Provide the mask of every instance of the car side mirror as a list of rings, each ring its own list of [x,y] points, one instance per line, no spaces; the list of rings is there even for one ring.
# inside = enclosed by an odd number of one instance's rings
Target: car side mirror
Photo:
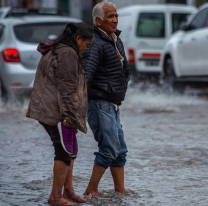
[[[180,22],[179,28],[180,30],[187,31],[188,29],[188,27],[187,22],[182,22],[181,24]]]

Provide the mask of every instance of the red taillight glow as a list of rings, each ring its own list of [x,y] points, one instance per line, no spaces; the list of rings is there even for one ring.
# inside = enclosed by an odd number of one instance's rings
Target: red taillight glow
[[[129,60],[128,58],[129,63],[135,63],[135,54],[134,49],[129,49],[128,52]]]
[[[142,58],[160,58],[161,56],[161,54],[159,53],[142,53]]]
[[[12,84],[12,87],[21,87],[23,85],[20,83],[16,83]]]
[[[2,50],[1,55],[2,53],[3,60],[6,62],[20,62],[20,60],[19,51],[17,49],[10,48]]]

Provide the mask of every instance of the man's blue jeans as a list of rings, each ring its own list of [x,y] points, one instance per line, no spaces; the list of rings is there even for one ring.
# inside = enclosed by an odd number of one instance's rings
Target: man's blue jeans
[[[126,159],[127,147],[124,138],[122,127],[120,122],[119,111],[120,110],[116,111],[114,106],[110,102],[99,100],[88,100],[88,122],[91,129],[94,135],[95,140],[98,142],[99,151],[94,153],[96,157],[95,158],[95,163],[104,167],[107,169],[110,166],[116,167],[120,167],[125,165]]]

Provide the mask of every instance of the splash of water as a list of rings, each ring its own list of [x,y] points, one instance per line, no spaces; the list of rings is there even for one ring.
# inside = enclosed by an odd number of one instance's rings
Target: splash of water
[[[191,96],[190,93],[186,92],[184,94],[180,94],[173,92],[168,94],[166,93],[156,86],[152,86],[148,88],[143,89],[143,85],[139,84],[129,87],[126,96],[124,103],[123,101],[122,109],[126,110],[139,111],[137,110],[142,111],[146,113],[169,112],[176,112],[180,110],[180,107],[195,105],[202,105],[207,104],[207,100],[205,98],[201,98],[194,94],[194,92]]]

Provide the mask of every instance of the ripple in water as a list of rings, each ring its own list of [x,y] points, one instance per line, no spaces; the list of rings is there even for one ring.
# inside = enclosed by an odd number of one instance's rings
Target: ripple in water
[[[25,183],[24,182],[23,187],[30,190],[41,190],[43,189],[45,185],[50,185],[53,179],[53,176],[48,177],[47,179],[39,180],[34,180],[28,183]]]
[[[93,205],[100,206],[104,205],[109,206],[115,206],[122,205],[120,206],[133,205],[138,205],[139,202],[141,202],[141,198],[139,194],[136,192],[132,190],[126,190],[126,194],[121,194],[112,190],[102,190],[101,192],[101,196],[97,197],[88,197],[88,201],[85,205],[89,206]],[[132,201],[133,200],[135,201]]]

